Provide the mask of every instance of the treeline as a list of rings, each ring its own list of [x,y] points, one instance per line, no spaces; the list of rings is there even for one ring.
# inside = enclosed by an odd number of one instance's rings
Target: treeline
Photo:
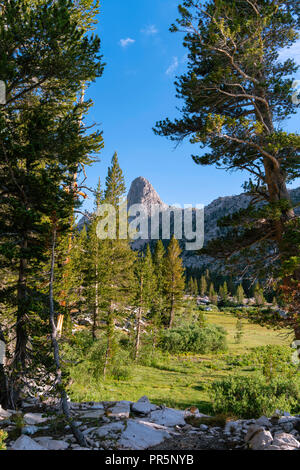
[[[247,280],[236,284],[231,277],[224,277],[217,274],[206,269],[204,273],[199,277],[190,276],[186,278],[186,291],[188,294],[195,295],[207,296],[212,304],[222,303],[225,305],[231,299],[235,303],[242,304],[246,298],[254,298],[257,305],[264,305],[267,301],[276,302],[276,299],[271,291],[266,295],[262,286],[259,281],[251,284]]]

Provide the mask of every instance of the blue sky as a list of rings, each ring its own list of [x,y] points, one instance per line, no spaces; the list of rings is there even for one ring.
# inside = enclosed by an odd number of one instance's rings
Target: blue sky
[[[128,190],[132,180],[138,176],[144,176],[149,180],[165,202],[169,204],[207,204],[217,197],[241,193],[241,184],[249,177],[244,173],[229,173],[209,167],[198,166],[191,159],[191,153],[197,153],[196,147],[187,142],[174,149],[174,144],[165,138],[154,135],[152,128],[158,120],[168,117],[172,118],[179,114],[175,108],[181,104],[175,97],[174,79],[176,75],[184,72],[186,65],[186,52],[181,43],[182,38],[180,34],[169,33],[169,26],[177,17],[178,0],[102,0],[101,12],[99,16],[97,30],[102,42],[102,52],[106,66],[103,76],[90,86],[88,95],[95,103],[89,115],[89,122],[96,123],[103,132],[105,147],[99,156],[100,160],[87,170],[88,184],[95,188],[99,175],[103,183],[114,151],[118,151],[119,161],[124,173]],[[295,116],[286,126],[287,129],[298,130],[299,117]],[[300,48],[298,43],[293,50],[285,53],[294,56],[300,64]],[[89,210],[92,206],[92,200],[87,200],[84,207]],[[298,180],[293,187],[300,185]]]

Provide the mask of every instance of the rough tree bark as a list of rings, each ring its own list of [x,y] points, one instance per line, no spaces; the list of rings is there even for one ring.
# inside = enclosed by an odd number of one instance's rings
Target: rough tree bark
[[[0,344],[1,348],[1,353],[3,353],[3,357],[0,357],[0,404],[3,408],[7,408],[9,400],[8,399],[8,384],[7,379],[4,368],[5,346],[6,344],[4,336],[0,325],[0,343],[3,343],[2,345]]]
[[[26,329],[26,320],[27,286],[27,258],[21,257],[19,265],[19,274],[17,288],[17,300],[18,304],[17,313],[16,336],[16,344],[14,358],[14,366],[18,369],[24,370],[26,366],[26,351],[27,347],[28,337]],[[27,239],[25,236],[22,242],[21,249],[23,252],[27,249],[28,245]]]

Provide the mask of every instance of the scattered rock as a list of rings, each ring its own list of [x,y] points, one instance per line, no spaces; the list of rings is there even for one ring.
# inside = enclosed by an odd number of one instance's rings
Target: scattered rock
[[[132,410],[133,412],[145,415],[149,414],[152,411],[156,410],[156,405],[151,404],[147,396],[144,396],[137,401],[137,402],[132,404]]]
[[[46,437],[39,437],[35,439],[39,444],[48,450],[56,450],[54,451],[62,450],[66,450],[69,446],[70,445],[66,442],[62,440],[55,440],[51,438],[53,437],[48,437],[44,436]]]
[[[281,432],[283,433],[276,433],[272,444],[276,446],[288,446],[296,449],[300,448],[300,443],[293,435],[285,433]]]
[[[89,409],[100,410],[104,410],[104,406],[103,403],[99,402],[95,402],[91,403],[88,407]]]
[[[15,441],[11,448],[11,450],[47,450],[47,449],[39,444],[34,440],[28,436],[24,435],[22,435]]]
[[[249,445],[251,449],[256,450],[264,450],[264,446],[265,447],[271,444],[273,440],[272,434],[268,431],[267,430],[263,430],[254,434],[254,435],[249,442]]]
[[[182,426],[186,425],[184,418],[184,412],[182,411],[169,408],[165,408],[151,412],[149,419],[151,421],[158,424],[168,427],[173,427],[177,425]]]
[[[81,411],[80,414],[80,418],[98,419],[102,417],[105,413],[105,411],[101,409],[93,409],[95,410],[85,411]]]
[[[119,401],[121,402],[117,402],[117,404],[108,410],[107,414],[109,416],[121,418],[129,418],[130,412],[130,408],[131,402],[127,401]]]
[[[47,417],[40,412],[61,411],[54,403],[46,404],[41,402],[25,401],[32,406],[23,417],[26,424],[22,429],[22,435],[14,442],[7,441],[7,448],[13,450],[99,450],[142,450],[151,448],[156,449],[175,450],[185,449],[230,450],[247,448],[254,450],[300,450],[300,417],[287,414],[276,410],[276,415],[271,418],[262,415],[259,419],[238,420],[227,422],[225,428],[211,426],[203,423],[198,428],[186,423],[185,418],[189,416],[200,417],[207,416],[200,413],[195,406],[182,411],[153,404],[144,396],[134,403],[129,401],[107,402],[70,403],[71,414],[77,425],[83,433],[88,447],[82,448],[77,444],[68,424],[63,435],[51,435],[50,423],[44,424],[56,416]],[[10,433],[16,430],[16,423],[9,418],[16,412],[12,410],[3,410],[0,406],[0,427]],[[28,437],[37,434],[41,429],[45,435],[46,428],[48,436]]]
[[[201,431],[205,431],[208,430],[208,426],[204,424],[201,424],[199,428]]]
[[[24,416],[24,420],[26,424],[30,425],[34,425],[39,424],[46,422],[49,418],[43,417],[41,413],[26,413]]]
[[[255,435],[256,434],[262,431],[264,431],[264,428],[255,424],[251,425],[250,425],[247,432],[245,437],[245,441],[246,443],[250,441]]]
[[[154,428],[149,424],[145,422],[140,422],[133,420],[128,420],[126,429],[122,434],[120,439],[118,443],[122,448],[126,449],[139,450],[143,450],[148,448],[159,444],[169,437],[171,437],[169,433],[163,430]]]
[[[228,421],[225,426],[224,433],[228,435],[235,434],[241,432],[242,427],[240,421]]]
[[[105,425],[97,429],[96,433],[99,437],[108,438],[114,437],[119,434],[124,430],[125,426],[123,422],[114,422]]]
[[[4,410],[1,406],[0,404],[0,421],[2,420],[9,419],[12,415],[13,413],[7,410]]]
[[[257,420],[255,422],[256,425],[265,427],[270,428],[272,425],[270,420],[265,416],[262,416]]]
[[[36,433],[39,429],[37,426],[33,425],[27,425],[22,428],[22,434],[28,435],[32,435]]]

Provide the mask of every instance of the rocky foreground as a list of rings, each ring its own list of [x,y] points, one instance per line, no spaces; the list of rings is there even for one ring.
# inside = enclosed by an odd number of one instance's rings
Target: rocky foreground
[[[225,426],[217,425],[217,419],[201,414],[195,407],[184,411],[151,404],[147,397],[143,397],[135,403],[130,401],[107,402],[70,403],[71,415],[86,439],[87,447],[80,447],[56,407],[43,404],[36,399],[28,399],[23,404],[22,411],[4,410],[0,407],[0,429],[8,434],[6,445],[8,450],[142,450],[148,449],[159,450],[239,450],[243,449],[262,450],[300,450],[300,416],[291,416],[287,413],[276,412],[270,419],[264,416],[258,419],[227,421]]]

